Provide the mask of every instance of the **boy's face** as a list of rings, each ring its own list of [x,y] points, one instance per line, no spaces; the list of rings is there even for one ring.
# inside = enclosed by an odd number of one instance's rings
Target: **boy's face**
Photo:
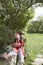
[[[20,35],[17,33],[15,33],[15,38],[20,39]]]

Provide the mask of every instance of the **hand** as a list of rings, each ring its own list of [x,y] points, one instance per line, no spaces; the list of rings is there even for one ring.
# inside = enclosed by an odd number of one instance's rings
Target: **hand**
[[[1,55],[6,59],[8,59],[6,51],[4,54]]]
[[[18,43],[15,43],[15,46],[18,46]]]
[[[15,43],[15,47],[20,47],[22,45],[19,43]]]

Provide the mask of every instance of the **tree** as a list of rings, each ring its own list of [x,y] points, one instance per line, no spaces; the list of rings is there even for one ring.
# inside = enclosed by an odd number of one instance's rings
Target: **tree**
[[[9,32],[8,31],[13,31],[10,33],[10,36],[13,33],[14,34],[14,30],[19,30],[22,29],[23,30],[27,23],[29,19],[31,19],[33,17],[34,13],[33,14],[31,14],[33,12],[33,9],[32,8],[30,8],[32,5],[36,3],[41,2],[42,4],[43,0],[0,0],[0,33],[1,33],[1,36],[0,37],[2,37],[1,39],[3,39],[4,38],[3,42],[5,43],[4,41],[6,41],[7,39],[9,39]],[[7,28],[7,32],[5,32]],[[6,36],[6,40],[5,40],[5,36]],[[27,9],[30,8],[30,10]],[[3,25],[5,25],[3,26]],[[3,28],[5,28],[3,29]],[[4,36],[4,35],[6,35]],[[2,26],[2,27],[1,27]],[[3,32],[2,32],[3,31]],[[2,35],[3,34],[3,35]],[[12,36],[11,37],[12,37]],[[13,39],[13,38],[12,39]]]
[[[28,9],[26,9],[28,4],[27,3],[29,3],[28,0],[27,1],[24,0],[22,1],[22,0],[9,0],[9,1],[7,1],[5,0],[5,1],[4,0],[0,1],[0,7],[2,7],[0,8],[0,19],[2,24],[5,24],[6,26],[9,26],[9,28],[10,28],[14,30],[14,29],[23,29],[26,26],[27,20],[28,20],[33,17],[29,15],[31,15],[31,13],[28,12]],[[25,11],[25,9],[27,10]],[[27,16],[25,14],[27,14]],[[33,11],[33,10],[31,9]],[[31,12],[31,11],[30,12]],[[27,12],[28,12],[28,13]]]
[[[31,33],[43,33],[43,16],[39,16],[37,20],[35,21],[33,21],[29,22],[28,28],[28,32]]]

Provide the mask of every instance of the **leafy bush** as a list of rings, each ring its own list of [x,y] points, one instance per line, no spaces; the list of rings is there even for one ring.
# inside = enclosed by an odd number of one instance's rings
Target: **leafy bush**
[[[4,25],[0,25],[0,48],[3,48],[1,47],[5,48],[5,46],[11,43],[12,41],[13,43],[14,37],[14,32],[6,26],[3,24]]]
[[[43,21],[31,21],[33,22],[29,22],[28,29],[27,27],[28,31],[26,32],[33,33],[43,33]]]
[[[27,0],[28,1],[22,0],[24,1],[20,0],[11,0],[7,1],[5,0],[5,2],[1,0],[0,3],[0,8],[1,6],[0,11],[0,25],[3,24],[4,24],[10,28],[10,29],[17,30],[15,29],[19,30],[24,29],[24,28],[26,25],[29,19],[31,19],[33,16],[33,11],[34,13],[33,8],[30,7],[28,11],[28,8],[26,7],[30,4],[26,4],[30,2]],[[7,8],[6,9],[6,7],[7,7]]]
[[[39,28],[39,32],[42,33],[43,33],[43,22],[41,22],[41,24]]]

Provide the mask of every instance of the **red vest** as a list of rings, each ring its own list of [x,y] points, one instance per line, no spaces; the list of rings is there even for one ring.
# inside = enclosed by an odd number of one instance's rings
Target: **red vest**
[[[20,43],[20,46],[19,47],[15,47],[17,49],[21,48],[22,46],[24,46],[24,41],[23,40],[20,40],[18,41],[18,39],[16,39],[14,40],[14,43]],[[13,47],[14,47],[14,46]]]

